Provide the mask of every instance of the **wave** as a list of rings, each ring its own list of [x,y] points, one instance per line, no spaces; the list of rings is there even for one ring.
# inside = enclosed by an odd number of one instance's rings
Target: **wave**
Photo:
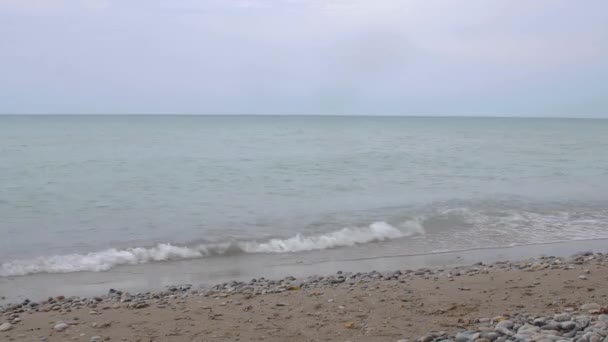
[[[271,239],[265,242],[247,241],[213,244],[201,244],[194,246],[177,246],[170,244],[159,244],[153,247],[139,247],[123,249],[108,249],[103,251],[80,254],[59,255],[9,261],[0,265],[0,277],[17,276],[39,273],[67,273],[83,271],[97,272],[106,271],[120,265],[134,265],[160,261],[194,259],[217,255],[222,255],[240,253],[283,253],[300,252],[350,246],[411,236],[417,234],[424,234],[424,229],[417,220],[403,222],[399,229],[385,222],[375,222],[367,227],[359,228],[347,228],[320,235],[305,236],[300,234],[286,239]]]
[[[299,234],[294,237],[287,239],[273,239],[264,243],[246,242],[241,245],[244,251],[250,253],[275,253],[296,252],[316,250],[347,246],[352,246],[359,244],[376,241],[380,241],[408,236],[418,233],[422,233],[423,229],[421,225],[412,224],[409,231],[404,232],[384,222],[376,222],[364,229],[355,229],[347,228],[324,235],[306,237]]]

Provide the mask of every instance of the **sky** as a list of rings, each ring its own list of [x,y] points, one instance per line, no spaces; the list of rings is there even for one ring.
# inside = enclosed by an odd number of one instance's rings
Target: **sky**
[[[608,1],[604,0],[307,0],[0,0],[0,113],[65,113],[126,114],[144,113],[213,114],[426,115],[608,117]]]

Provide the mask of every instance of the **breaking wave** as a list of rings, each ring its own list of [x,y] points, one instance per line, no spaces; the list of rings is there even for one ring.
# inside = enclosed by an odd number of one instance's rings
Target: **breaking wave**
[[[399,229],[385,222],[374,222],[369,227],[359,228],[347,228],[320,235],[305,236],[300,234],[286,239],[271,239],[265,242],[246,241],[217,244],[201,244],[194,246],[177,246],[169,244],[159,244],[154,247],[139,247],[123,249],[108,249],[103,251],[80,254],[59,255],[9,261],[0,265],[0,276],[16,276],[39,273],[66,273],[84,271],[101,272],[122,265],[132,265],[171,260],[195,259],[215,255],[223,255],[237,253],[282,253],[299,252],[351,246],[372,242],[394,239],[424,233],[423,226],[416,221],[403,223]]]

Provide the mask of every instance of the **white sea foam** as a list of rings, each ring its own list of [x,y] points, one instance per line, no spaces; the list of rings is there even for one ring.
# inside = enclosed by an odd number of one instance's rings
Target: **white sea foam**
[[[408,236],[422,232],[422,227],[417,226],[404,232],[392,226],[385,222],[376,222],[365,228],[346,228],[323,235],[305,237],[299,234],[289,239],[273,239],[264,243],[248,242],[239,244],[245,252],[254,253],[278,253],[308,251],[326,249],[335,247],[348,246],[376,241],[380,241]]]
[[[273,239],[261,243],[253,241],[219,244],[202,244],[195,246],[177,246],[169,244],[159,244],[152,248],[139,247],[120,250],[112,249],[84,254],[74,254],[16,260],[0,264],[0,276],[15,276],[39,273],[66,273],[82,271],[89,271],[96,272],[105,271],[120,265],[132,265],[148,263],[158,261],[193,259],[214,255],[219,255],[234,251],[249,253],[283,253],[309,251],[348,246],[409,236],[424,233],[422,226],[417,221],[410,221],[401,225],[399,229],[384,222],[376,222],[365,228],[347,228],[321,235],[305,236],[298,234],[293,237],[285,239]]]
[[[160,244],[151,248],[142,247],[123,249],[125,250],[112,249],[84,254],[79,254],[59,255],[47,257],[39,257],[31,259],[16,260],[4,263],[0,267],[0,276],[8,276],[23,275],[37,273],[65,273],[81,271],[91,271],[96,272],[108,270],[119,265],[133,265],[157,261],[187,259],[203,257],[209,254],[208,249],[201,245],[195,248],[175,246],[168,244]]]

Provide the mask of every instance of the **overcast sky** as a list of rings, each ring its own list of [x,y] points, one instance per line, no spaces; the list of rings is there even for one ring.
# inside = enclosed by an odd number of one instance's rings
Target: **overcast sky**
[[[578,116],[608,117],[608,0],[563,1],[559,0],[260,0],[0,0],[0,113],[135,113],[433,115]]]

